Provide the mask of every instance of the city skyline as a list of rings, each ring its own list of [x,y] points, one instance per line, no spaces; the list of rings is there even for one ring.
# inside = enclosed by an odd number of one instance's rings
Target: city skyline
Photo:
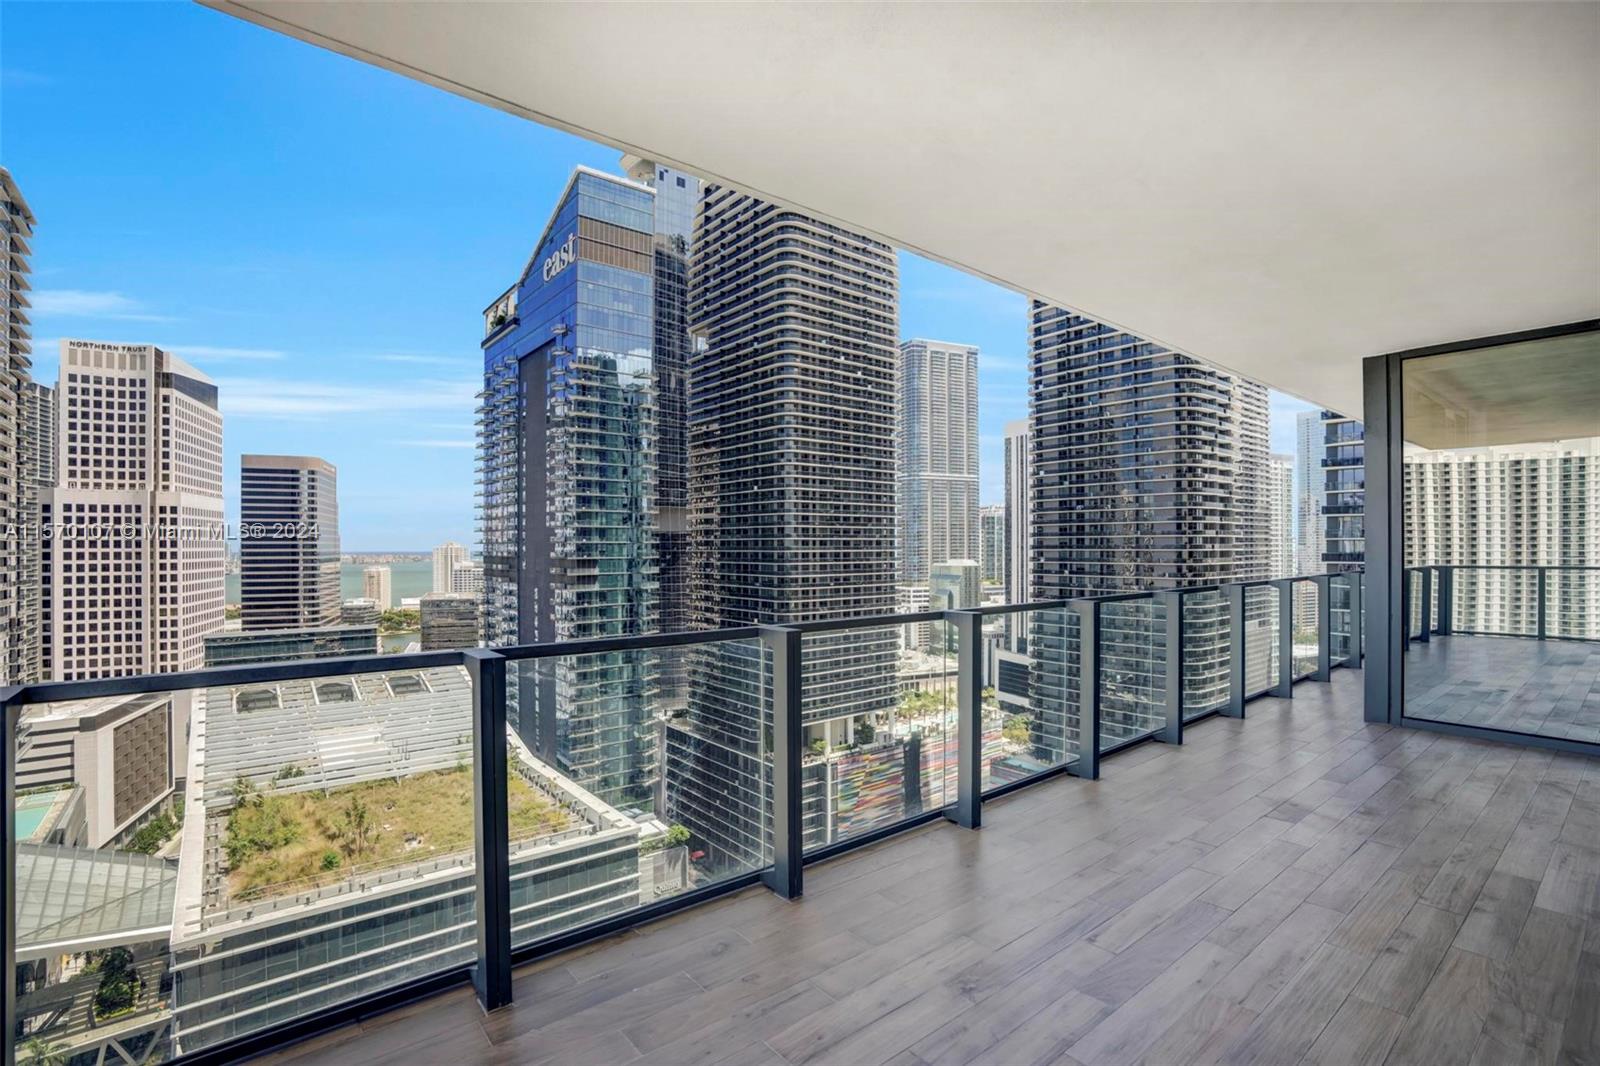
[[[343,545],[351,552],[422,551],[449,539],[475,547],[472,420],[482,361],[475,348],[483,293],[504,284],[502,263],[521,260],[542,221],[542,208],[507,212],[506,205],[554,203],[574,164],[622,175],[618,151],[485,108],[389,74],[266,35],[199,7],[102,12],[113,31],[84,40],[69,10],[37,6],[12,9],[4,76],[5,160],[41,221],[33,254],[35,381],[53,382],[58,338],[156,344],[216,379],[227,424],[224,495],[229,524],[238,522],[240,455],[292,451],[323,455],[340,469]],[[949,337],[979,347],[981,504],[1003,503],[1002,426],[1027,416],[1027,299],[1023,295],[901,251],[900,337]],[[1292,413],[1312,406],[1274,393],[1274,451],[1293,451]],[[320,172],[335,159],[344,178],[309,191],[305,176]],[[150,130],[144,116],[174,112],[193,120]],[[101,165],[85,171],[78,145],[97,143]],[[269,65],[295,75],[267,84],[252,73]],[[129,195],[142,203],[136,226],[121,208]],[[450,211],[416,211],[444,195]],[[481,167],[488,153],[504,166]]]

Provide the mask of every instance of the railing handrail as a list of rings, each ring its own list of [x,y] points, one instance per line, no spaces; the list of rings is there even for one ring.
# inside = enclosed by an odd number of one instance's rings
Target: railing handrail
[[[156,694],[212,688],[399,672],[442,667],[465,667],[467,648],[425,652],[332,657],[85,680],[41,682],[0,690],[7,707],[145,694]],[[757,625],[709,630],[694,630],[560,641],[525,645],[495,646],[485,649],[511,662],[759,639],[763,629]],[[1065,609],[1078,602],[1105,603],[1136,601],[1166,593],[1191,594],[1217,593],[1231,587],[1253,588],[1362,573],[1357,568],[1332,574],[1314,574],[1084,596],[1023,603],[962,608],[986,617],[1034,611]],[[808,634],[946,621],[946,611],[921,612],[778,624]]]

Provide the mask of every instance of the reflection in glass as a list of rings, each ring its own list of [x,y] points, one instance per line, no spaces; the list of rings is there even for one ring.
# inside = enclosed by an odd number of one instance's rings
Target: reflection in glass
[[[1577,332],[1539,340],[1408,359],[1401,363],[1407,638],[1403,665],[1407,716],[1600,743],[1600,707],[1588,694],[1600,679],[1600,544],[1592,523],[1600,456],[1600,335]]]

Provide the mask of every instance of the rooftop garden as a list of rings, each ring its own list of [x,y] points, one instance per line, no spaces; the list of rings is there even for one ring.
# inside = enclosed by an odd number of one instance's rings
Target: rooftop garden
[[[472,849],[473,843],[472,774],[467,767],[421,773],[401,779],[385,778],[327,790],[283,791],[271,786],[264,789],[242,778],[234,786],[234,805],[228,817],[222,848],[228,859],[228,896],[237,901],[268,898],[347,878],[364,872]],[[511,775],[509,797],[509,819],[513,841],[554,834],[579,825],[577,819],[517,776]],[[287,783],[304,774],[286,767],[273,784]]]

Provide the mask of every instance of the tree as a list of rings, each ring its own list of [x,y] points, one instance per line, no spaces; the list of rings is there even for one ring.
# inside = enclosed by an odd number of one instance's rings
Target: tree
[[[1027,744],[1030,740],[1030,732],[1031,720],[1030,716],[1023,714],[1017,714],[1008,718],[1002,726],[1002,735],[1008,741],[1019,744]]]
[[[67,1060],[66,1045],[52,1042],[45,1037],[37,1036],[28,1040],[25,1046],[29,1066],[65,1066]]]
[[[876,732],[875,726],[870,720],[864,719],[857,723],[855,731],[855,738],[858,745],[869,745],[875,740]]]
[[[97,968],[101,976],[94,998],[95,1014],[99,1019],[127,1011],[133,1007],[143,982],[134,967],[132,954],[127,948],[114,948],[106,951],[98,957]]]
[[[375,841],[377,834],[377,828],[370,815],[368,808],[357,795],[352,795],[345,810],[340,833],[346,853],[352,860],[359,862]]]
[[[675,847],[686,845],[691,837],[690,831],[684,826],[680,824],[674,824],[669,829],[666,836],[667,847]]]

